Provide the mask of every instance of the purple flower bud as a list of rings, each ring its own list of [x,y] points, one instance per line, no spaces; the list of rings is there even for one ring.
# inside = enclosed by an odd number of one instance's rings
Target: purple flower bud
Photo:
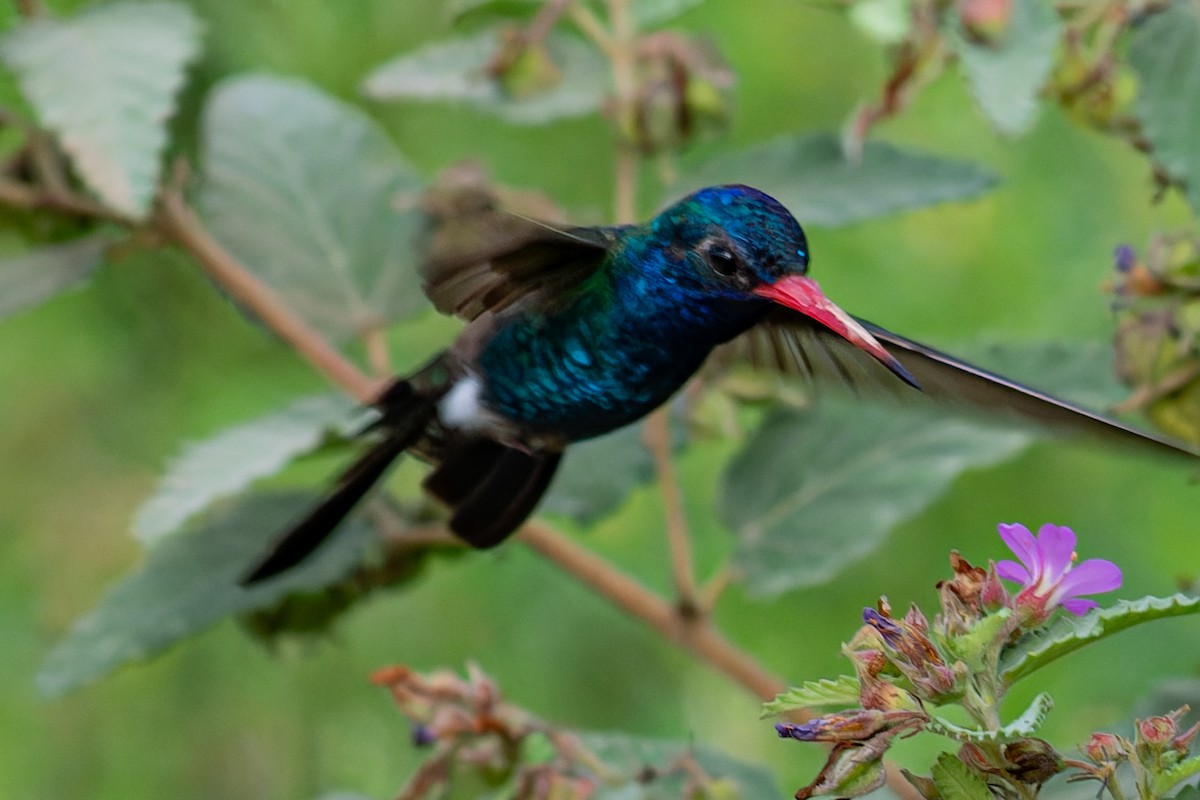
[[[1123,273],[1127,273],[1133,268],[1137,261],[1137,257],[1132,247],[1126,244],[1121,244],[1116,247],[1114,253],[1114,261],[1117,271]]]
[[[437,738],[427,725],[419,724],[413,724],[411,731],[411,740],[414,747],[426,747],[435,743]]]

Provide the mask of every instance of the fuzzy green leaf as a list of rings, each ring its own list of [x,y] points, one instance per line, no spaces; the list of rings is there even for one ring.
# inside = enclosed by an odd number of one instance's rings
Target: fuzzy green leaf
[[[563,514],[588,525],[602,517],[622,503],[633,489],[650,481],[655,475],[653,460],[641,440],[642,426],[632,425],[602,437],[572,446],[564,460],[545,499],[539,507],[541,511]]]
[[[896,525],[916,514],[939,498],[958,474],[1007,459],[1030,441],[1026,432],[994,430],[981,425],[946,419],[943,415],[849,403],[824,403],[811,410],[779,412],[765,422],[728,466],[721,487],[719,511],[723,520],[738,533],[740,540],[735,558],[749,593],[761,597],[830,580],[849,564],[875,550]]]
[[[251,75],[226,81],[214,89],[204,113],[204,182],[199,204],[213,234],[233,255],[276,290],[288,304],[315,327],[335,339],[345,339],[406,316],[425,306],[414,264],[415,239],[423,223],[417,205],[422,182],[381,129],[364,113],[299,80]]]
[[[123,2],[90,6],[69,19],[39,18],[15,28],[0,45],[0,57],[17,75],[23,94],[36,110],[42,125],[55,133],[83,181],[108,206],[131,217],[145,217],[155,194],[167,137],[166,122],[175,111],[175,97],[185,79],[185,68],[199,53],[201,25],[187,5],[168,2]]]
[[[147,659],[225,617],[273,606],[289,594],[319,591],[355,569],[370,538],[370,528],[353,518],[341,526],[337,534],[304,563],[276,578],[245,589],[237,581],[280,531],[312,498],[303,492],[252,496],[210,515],[192,529],[167,539],[149,553],[143,567],[108,590],[97,608],[76,622],[63,641],[51,653],[36,678],[40,691],[53,696],[97,679],[125,663]]]
[[[60,244],[51,245],[0,260],[0,319],[40,304],[62,292],[75,287],[86,279],[103,261],[105,249],[110,243],[106,237],[95,235]]]
[[[679,766],[680,758],[691,757],[708,778],[722,780],[736,792],[734,796],[743,800],[757,800],[782,796],[771,772],[760,766],[740,761],[706,746],[613,733],[586,732],[578,734],[582,744],[606,766],[606,779],[593,796],[597,800],[648,800],[667,797],[681,797],[689,777]]]
[[[1191,0],[1176,0],[1161,12],[1153,14],[1135,29],[1129,59],[1140,80],[1135,109],[1145,136],[1152,146],[1154,158],[1170,176],[1185,185],[1186,195],[1194,213],[1200,215],[1200,117],[1196,110],[1200,107],[1200,5]]]
[[[445,4],[447,16],[456,23],[469,23],[476,20],[494,21],[498,19],[511,20],[522,20],[530,17],[546,4],[543,0],[451,0]],[[630,11],[635,26],[640,29],[655,27],[666,23],[687,11],[702,4],[703,0],[638,0],[631,4]]]
[[[774,700],[763,703],[761,717],[773,716],[799,709],[828,706],[837,706],[852,707],[860,704],[860,686],[856,677],[843,675],[835,679],[823,679],[816,681],[806,681],[799,687],[793,687],[777,695]]]
[[[943,800],[993,800],[993,796],[984,779],[951,753],[941,753],[932,769],[932,779]]]
[[[998,181],[993,174],[976,164],[933,156],[904,149],[883,142],[867,141],[860,162],[852,162],[844,156],[839,138],[829,133],[781,138],[735,152],[722,154],[684,168],[679,187],[674,187],[672,194],[721,183],[742,183],[753,185],[774,196],[805,224],[832,227],[938,203],[973,198],[991,189]]]
[[[912,0],[860,0],[848,8],[849,18],[858,28],[880,43],[891,45],[901,42],[910,33],[913,23]]]
[[[176,530],[191,517],[217,501],[236,494],[257,480],[276,473],[297,457],[316,449],[330,432],[350,434],[348,425],[356,407],[353,401],[340,394],[328,394],[303,398],[280,410],[246,423],[226,429],[211,438],[189,447],[169,465],[153,495],[138,510],[133,527],[136,537],[146,544],[152,544]]]
[[[1081,617],[1063,614],[1048,626],[1025,635],[1003,651],[1000,660],[1001,676],[1006,684],[1010,685],[1049,663],[1086,645],[1138,624],[1162,618],[1200,613],[1200,598],[1179,594],[1167,598],[1147,597],[1132,601],[1123,600],[1106,609],[1095,609]]]
[[[989,660],[994,658],[1000,645],[998,638],[1002,629],[1013,614],[1011,609],[1003,608],[978,620],[967,633],[955,636],[947,641],[947,646],[956,658],[960,659],[974,672],[984,669]]]
[[[996,129],[1007,134],[1021,133],[1031,125],[1036,115],[1039,91],[1050,73],[1058,40],[1060,24],[1053,6],[1041,0],[1013,0],[1010,24],[999,42],[975,43],[957,30],[952,39],[972,93],[977,103]]]
[[[966,728],[934,715],[927,725],[927,729],[962,742],[1004,742],[1026,737],[1035,734],[1053,707],[1053,699],[1044,692],[1037,695],[1026,710],[1013,722],[995,731]]]
[[[1155,797],[1164,797],[1173,787],[1186,780],[1200,774],[1200,755],[1194,755],[1179,762],[1155,776],[1153,780],[1152,790]],[[1191,784],[1180,791],[1173,800],[1187,796],[1187,790],[1191,788],[1193,797],[1197,797],[1197,788],[1195,784]]]
[[[519,98],[506,91],[499,81],[488,74],[488,66],[501,45],[494,30],[484,30],[475,34],[434,43],[385,63],[374,70],[365,80],[362,90],[370,97],[381,100],[430,100],[462,103],[515,124],[540,124],[556,119],[583,116],[600,110],[608,91],[607,70],[603,58],[591,47],[577,38],[554,33],[546,39],[546,51],[559,75],[554,85]]]
[[[653,28],[664,24],[683,14],[687,11],[700,5],[704,0],[638,0],[632,4],[630,9],[635,25],[639,28]]]

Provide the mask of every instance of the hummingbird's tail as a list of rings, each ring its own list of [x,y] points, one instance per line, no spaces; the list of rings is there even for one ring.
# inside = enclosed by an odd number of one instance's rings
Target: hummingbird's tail
[[[455,534],[475,548],[489,548],[499,544],[516,530],[531,513],[550,483],[561,457],[559,452],[532,453],[504,445],[491,439],[473,438],[457,444],[441,454],[441,463],[424,481],[424,488],[453,510],[449,526]]]
[[[457,436],[442,429],[437,419],[437,405],[446,388],[428,380],[424,370],[409,378],[396,381],[373,404],[382,414],[369,430],[382,432],[382,438],[340,475],[328,495],[276,539],[267,553],[239,581],[246,587],[277,575],[299,564],[320,546],[386,472],[394,460],[410,448],[417,447],[437,465],[423,483],[426,490],[451,508],[450,530],[473,547],[488,548],[499,544],[516,530],[532,512],[548,486],[561,458],[560,452],[530,453],[486,438]]]
[[[319,547],[402,453],[420,440],[436,413],[436,399],[416,391],[409,380],[399,380],[386,390],[377,403],[384,411],[384,417],[374,426],[386,431],[384,437],[341,474],[328,494],[290,528],[280,535],[256,565],[241,578],[240,584],[248,586],[274,576],[298,564]]]

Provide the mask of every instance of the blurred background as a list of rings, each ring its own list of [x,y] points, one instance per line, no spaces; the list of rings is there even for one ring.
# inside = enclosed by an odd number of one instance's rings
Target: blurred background
[[[55,700],[38,696],[32,678],[49,650],[142,555],[128,528],[167,460],[184,446],[325,385],[287,349],[237,313],[182,256],[161,252],[116,260],[82,289],[0,324],[0,777],[0,796],[18,798],[304,798],[340,789],[391,797],[416,763],[407,728],[385,692],[368,684],[371,671],[396,662],[424,669],[478,662],[515,702],[559,723],[712,743],[745,759],[770,764],[786,793],[810,779],[823,758],[817,750],[778,740],[751,696],[690,659],[519,546],[435,563],[416,584],[371,598],[321,640],[287,643],[272,653],[227,621],[158,658]],[[961,76],[951,71],[921,93],[908,111],[876,131],[882,139],[985,164],[1002,178],[999,188],[981,198],[832,230],[810,227],[814,274],[839,305],[908,336],[948,349],[967,342],[1033,339],[1109,340],[1111,297],[1102,291],[1117,244],[1143,245],[1153,231],[1180,225],[1188,215],[1174,193],[1155,205],[1147,161],[1124,145],[1070,122],[1056,106],[1045,106],[1030,134],[1008,140],[995,134],[972,104]],[[736,641],[792,682],[848,671],[837,648],[859,625],[861,608],[885,593],[899,610],[915,601],[932,614],[935,582],[948,575],[947,552],[954,547],[975,563],[1004,556],[996,522],[1069,524],[1080,536],[1080,557],[1108,557],[1126,572],[1121,597],[1170,594],[1200,566],[1192,477],[1175,466],[1064,442],[1043,442],[1014,461],[963,476],[941,500],[833,583],[761,603],[730,589],[718,609],[718,620]],[[204,92],[224,76],[255,70],[303,77],[372,113],[426,176],[465,157],[482,160],[501,183],[546,191],[582,222],[605,221],[612,191],[609,133],[599,118],[517,128],[462,108],[412,103],[384,106],[361,99],[359,82],[377,64],[451,31],[442,2],[421,0],[193,0],[206,26],[205,47],[175,124],[187,148]],[[882,51],[836,10],[793,0],[709,0],[677,19],[681,29],[709,34],[737,76],[732,127],[721,147],[758,142],[783,133],[838,130],[859,102],[874,95],[886,69]],[[1045,688],[1057,701],[1045,736],[1066,750],[1096,729],[1117,726],[1166,681],[1197,678],[1200,654],[1195,620],[1157,622],[1070,657],[1046,672],[1047,682],[1014,691],[1012,710]],[[619,515],[579,537],[662,591],[669,587],[658,497],[651,487],[636,492]],[[680,463],[703,576],[730,548],[730,536],[713,518],[713,486],[729,447],[685,454]],[[456,326],[429,313],[391,335],[398,367],[415,364],[451,337]],[[915,741],[899,747],[915,760],[926,756]],[[52,1],[64,13],[80,4]]]

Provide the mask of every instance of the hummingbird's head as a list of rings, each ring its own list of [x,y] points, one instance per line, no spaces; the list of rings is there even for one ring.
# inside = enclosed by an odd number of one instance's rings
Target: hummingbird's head
[[[656,240],[669,242],[677,257],[670,259],[682,273],[675,278],[708,295],[755,303],[770,302],[803,314],[868,353],[907,382],[916,384],[906,370],[857,320],[830,301],[807,274],[810,259],[808,243],[803,230],[791,213],[773,197],[745,185],[724,185],[701,189],[662,212],[651,225]]]
[[[687,274],[678,277],[698,284],[707,292],[738,298],[752,296],[755,288],[789,275],[806,275],[809,261],[808,243],[800,225],[786,208],[775,199],[756,189],[741,185],[726,185],[702,189],[683,199],[661,213],[652,224],[657,239],[670,242]]]

